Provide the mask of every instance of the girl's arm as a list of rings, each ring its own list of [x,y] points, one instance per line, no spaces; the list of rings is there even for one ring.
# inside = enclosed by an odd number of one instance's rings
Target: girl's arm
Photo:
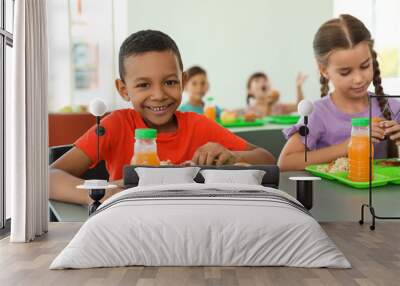
[[[302,100],[304,99],[304,95],[302,90],[302,86],[307,78],[308,76],[300,72],[301,73],[298,73],[296,80],[296,105]]]
[[[233,152],[238,158],[237,162],[247,163],[256,165],[257,164],[276,164],[276,161],[273,155],[268,151],[267,150],[249,143],[248,144],[248,150],[244,151],[233,151]]]
[[[303,83],[304,83],[308,76],[304,74],[300,73],[297,75],[296,82],[296,103],[282,103],[281,105],[281,109],[280,113],[283,114],[289,114],[295,112],[297,112],[299,102],[304,99],[304,96],[302,88]]]
[[[307,163],[304,158],[305,147],[298,132],[294,133],[288,140],[281,152],[278,162],[281,171],[304,170],[307,165],[315,164],[328,163],[340,157],[347,156],[347,148],[350,141],[350,137],[346,140],[338,144],[316,150],[307,152]],[[372,139],[373,143],[378,143],[384,139],[383,129],[379,127],[378,123],[372,123]]]
[[[294,133],[288,140],[283,149],[281,153],[278,161],[278,165],[281,171],[285,171],[304,170],[306,166],[313,164],[317,164],[326,163],[330,162],[340,157],[347,156],[347,148],[350,138],[346,140],[339,144],[324,148],[319,149],[314,151],[309,151],[307,154],[307,162],[305,162],[304,154],[305,150],[305,146],[301,140],[299,133]]]

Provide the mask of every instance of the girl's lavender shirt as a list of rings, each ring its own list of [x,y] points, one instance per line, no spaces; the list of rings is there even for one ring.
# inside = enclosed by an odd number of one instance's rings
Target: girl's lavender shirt
[[[358,117],[369,117],[369,106],[363,112],[351,114],[345,113],[339,110],[333,102],[330,94],[315,102],[314,103],[314,111],[309,115],[308,122],[309,133],[307,139],[307,145],[309,150],[314,150],[338,144],[349,138],[351,135],[351,119]],[[395,120],[400,123],[400,101],[394,98],[388,98],[388,104],[392,113],[392,120]],[[378,159],[387,157],[387,141],[385,140],[378,144],[374,144],[374,157]],[[303,118],[300,118],[298,123],[291,127],[284,129],[283,133],[286,139],[298,131],[303,124]],[[377,100],[373,97],[372,102],[372,117],[384,117],[381,111]],[[304,137],[301,138],[304,144]]]

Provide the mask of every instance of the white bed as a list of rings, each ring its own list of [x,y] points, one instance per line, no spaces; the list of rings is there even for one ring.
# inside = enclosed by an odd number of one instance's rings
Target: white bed
[[[135,265],[158,266],[275,266],[350,268],[350,264],[341,252],[329,238],[320,226],[294,198],[279,190],[263,186],[232,184],[207,184],[192,183],[188,184],[141,186],[128,189],[112,197],[102,204],[96,213],[87,220],[73,239],[51,264],[50,269],[108,267]]]

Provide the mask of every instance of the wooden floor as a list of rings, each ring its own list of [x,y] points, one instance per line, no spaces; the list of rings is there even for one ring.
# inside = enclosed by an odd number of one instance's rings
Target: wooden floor
[[[91,269],[85,270],[48,270],[49,264],[73,236],[82,224],[79,223],[51,223],[49,233],[42,238],[28,244],[10,244],[7,238],[0,241],[0,285],[4,286],[31,285],[136,285],[144,286],[151,285],[165,285],[169,286],[188,285],[299,285],[382,285],[387,286],[400,284],[400,223],[379,221],[375,231],[370,231],[367,225],[361,226],[356,223],[325,223],[321,224],[331,238],[344,253],[354,267],[348,270],[330,269],[311,269],[280,267],[134,267]]]

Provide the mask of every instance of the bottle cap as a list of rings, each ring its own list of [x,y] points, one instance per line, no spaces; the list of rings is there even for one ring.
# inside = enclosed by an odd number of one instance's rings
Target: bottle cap
[[[367,126],[369,126],[369,118],[352,118],[352,126],[362,127]]]
[[[146,128],[137,128],[139,129],[135,129],[135,139],[155,139],[157,136],[157,131],[156,129]]]

